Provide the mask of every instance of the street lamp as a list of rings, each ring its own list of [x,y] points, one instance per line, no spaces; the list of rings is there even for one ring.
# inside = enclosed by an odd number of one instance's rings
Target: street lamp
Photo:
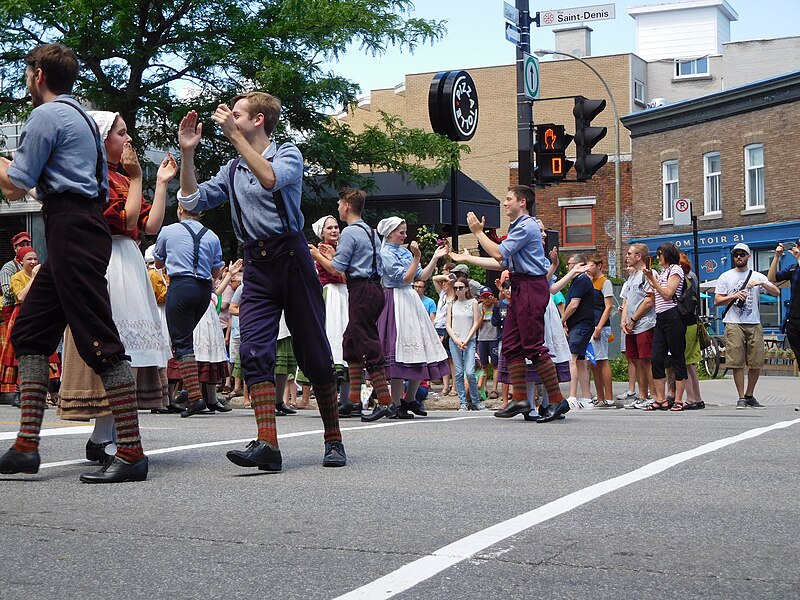
[[[616,149],[615,172],[615,218],[616,222],[615,231],[615,262],[617,273],[617,277],[622,277],[622,238],[621,215],[621,179],[620,164],[621,160],[620,149],[619,115],[614,97],[609,86],[601,74],[588,62],[577,56],[566,52],[542,49],[538,49],[534,51],[535,56],[542,57],[548,55],[562,55],[576,60],[582,63],[592,71],[599,79],[603,85],[610,99],[615,121],[614,124]]]

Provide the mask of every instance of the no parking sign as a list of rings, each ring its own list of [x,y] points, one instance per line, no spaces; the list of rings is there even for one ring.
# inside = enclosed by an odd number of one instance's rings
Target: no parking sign
[[[673,221],[673,225],[678,226],[691,225],[692,219],[692,201],[688,198],[678,198],[674,200]]]

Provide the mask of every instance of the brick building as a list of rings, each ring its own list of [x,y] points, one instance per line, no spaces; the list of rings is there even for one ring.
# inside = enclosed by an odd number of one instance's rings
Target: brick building
[[[730,251],[737,242],[748,243],[753,253],[753,269],[768,270],[777,242],[794,242],[800,239],[800,216],[797,187],[793,176],[800,168],[800,158],[790,142],[800,135],[800,70],[787,74],[701,97],[655,108],[621,118],[630,131],[633,142],[633,188],[632,221],[637,237],[653,251],[663,241],[673,241],[692,258],[695,251],[689,226],[675,227],[673,216],[673,203],[675,198],[690,198],[698,220],[700,281],[714,280],[730,267]],[[761,314],[765,326],[779,326],[784,306],[762,296]]]

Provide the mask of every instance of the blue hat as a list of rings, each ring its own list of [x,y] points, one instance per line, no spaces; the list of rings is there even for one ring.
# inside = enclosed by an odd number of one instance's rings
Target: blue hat
[[[480,289],[479,294],[479,298],[480,296],[489,295],[493,295],[493,292],[491,288],[487,287],[484,287]]]

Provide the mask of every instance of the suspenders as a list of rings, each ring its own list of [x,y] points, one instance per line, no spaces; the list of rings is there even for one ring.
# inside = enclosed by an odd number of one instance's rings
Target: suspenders
[[[201,228],[199,232],[195,233],[193,229],[184,221],[181,221],[180,224],[183,225],[190,234],[194,242],[193,273],[194,277],[197,278],[197,270],[199,263],[199,257],[200,243],[201,239],[208,230],[205,226]]]
[[[234,183],[236,170],[241,161],[241,157],[237,157],[230,165],[228,174],[229,178],[230,200],[233,207],[244,243],[253,239],[245,227],[242,215],[241,207],[236,194]],[[281,190],[275,190],[272,195],[275,205],[285,233],[289,233],[289,220]],[[269,159],[269,162],[273,162],[274,157]]]
[[[372,245],[373,254],[372,257],[372,276],[378,275],[377,266],[377,253],[376,249],[374,236],[374,232],[367,227],[367,226],[360,223],[354,223],[361,229],[365,231],[369,237]]]
[[[86,115],[84,111],[72,103],[64,100],[54,100],[54,102],[72,107],[80,114],[87,123],[93,135],[95,143],[97,155],[95,176],[97,181],[98,189],[98,202],[105,205],[107,201],[107,191],[102,187],[103,177],[103,156],[102,143],[100,137],[99,130],[96,124],[91,118]]]

